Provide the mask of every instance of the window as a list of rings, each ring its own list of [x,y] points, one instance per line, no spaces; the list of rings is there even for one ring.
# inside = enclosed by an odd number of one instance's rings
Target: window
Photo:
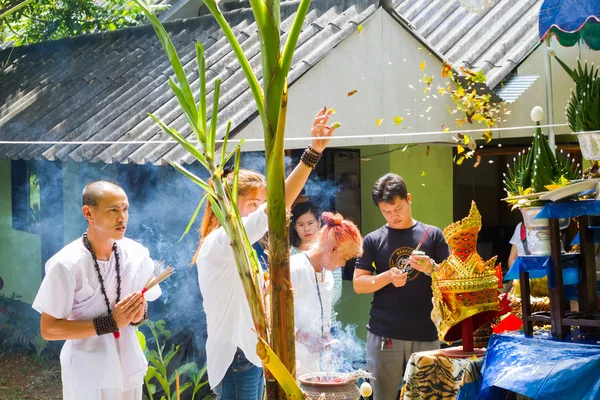
[[[11,163],[11,185],[12,207],[12,221],[13,229],[39,234],[40,232],[40,184],[32,161],[20,160],[13,160]]]

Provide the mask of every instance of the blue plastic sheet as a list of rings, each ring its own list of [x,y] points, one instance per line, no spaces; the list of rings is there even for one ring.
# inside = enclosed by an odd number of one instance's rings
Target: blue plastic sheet
[[[539,21],[539,35],[540,39],[544,38],[550,31],[556,35],[562,46],[573,46],[580,40],[584,40],[589,47],[595,50],[600,50],[600,42],[598,34],[600,15],[600,2],[597,0],[545,0],[540,10]]]
[[[582,200],[580,201],[574,201],[551,203],[546,204],[535,219],[552,218],[568,218],[586,215],[600,215],[600,201],[594,200]]]
[[[596,226],[588,227],[591,231],[592,237],[592,241],[595,243],[600,243],[600,227]],[[575,245],[580,244],[580,235],[578,232],[577,234],[570,245]]]
[[[552,270],[553,264],[551,257],[547,256],[519,256],[504,277],[505,280],[519,279],[520,272],[529,272],[530,278],[541,278],[545,276],[550,276],[549,283],[550,288],[555,287]],[[579,253],[567,254],[562,256],[563,270],[563,285],[573,285],[579,283],[579,270],[578,266],[579,260]]]
[[[493,335],[490,340],[482,368],[482,376],[481,391],[477,398],[488,398],[494,387],[506,389],[529,397],[533,399],[555,399],[600,400],[600,345],[593,345],[556,341],[537,337],[529,338],[519,335]]]

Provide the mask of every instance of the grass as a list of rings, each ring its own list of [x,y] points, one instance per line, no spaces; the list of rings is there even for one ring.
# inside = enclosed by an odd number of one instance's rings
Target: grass
[[[16,354],[6,354],[0,356],[0,399],[15,400],[53,400],[62,398],[62,393],[59,358],[51,360],[39,360],[34,356],[28,356]]]

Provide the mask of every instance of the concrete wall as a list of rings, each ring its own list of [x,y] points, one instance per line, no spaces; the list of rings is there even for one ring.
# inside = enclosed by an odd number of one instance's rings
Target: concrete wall
[[[421,48],[420,44],[380,7],[364,25],[361,33],[354,32],[314,66],[299,80],[290,87],[287,121],[286,138],[304,138],[310,136],[310,127],[315,114],[323,106],[335,108],[336,112],[331,121],[339,121],[343,126],[336,133],[341,139],[332,139],[331,147],[405,143],[427,140],[432,141],[439,137],[416,137],[409,135],[398,137],[383,137],[381,135],[440,130],[440,125],[452,126],[454,120],[445,109],[451,102],[446,98],[438,97],[436,89],[440,79],[441,63],[427,51]],[[263,137],[261,122],[257,117],[238,135],[247,139],[259,139]],[[418,81],[426,74],[435,76],[431,91],[424,95],[424,85]],[[286,141],[286,148],[304,148],[309,141]],[[246,142],[243,147],[245,151],[261,149],[262,143]],[[394,116],[403,117],[404,121],[397,127],[394,122]],[[425,73],[419,68],[422,61],[426,63]],[[381,126],[377,127],[376,122],[378,118],[383,119]],[[368,135],[368,138],[355,139],[351,137]],[[348,92],[358,90],[355,95],[348,97]]]
[[[538,105],[547,110],[546,99],[546,82],[544,42],[517,68],[518,75],[538,75],[539,77],[515,102],[508,107],[511,111],[504,126],[529,126],[533,124],[529,113],[533,107]],[[551,59],[552,71],[554,124],[566,124],[565,110],[570,94],[570,90],[576,86],[572,80],[554,58]],[[596,66],[600,65],[600,52],[590,50],[585,44],[569,48],[561,46],[554,37],[551,42],[551,47],[555,52],[557,56],[572,68],[577,66],[577,57],[588,61]],[[510,131],[502,132],[499,137],[533,136],[535,130],[529,129],[525,131]],[[570,133],[570,129],[566,127],[558,127],[554,129],[557,135]]]
[[[0,258],[0,274],[4,282],[3,295],[10,296],[13,292],[21,296],[24,302],[32,302],[37,292],[42,277],[40,243],[40,236],[38,235],[12,229],[11,169],[11,162],[3,159],[0,163]]]

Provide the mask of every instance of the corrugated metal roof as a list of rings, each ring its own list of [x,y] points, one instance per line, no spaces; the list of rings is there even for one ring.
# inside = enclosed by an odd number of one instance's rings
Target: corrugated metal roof
[[[539,77],[538,75],[512,75],[500,83],[494,90],[496,94],[506,102],[512,103],[533,84]]]
[[[98,141],[163,140],[168,139],[146,114],[153,113],[184,135],[191,135],[167,82],[172,70],[152,28],[144,26],[14,48],[11,65],[0,75],[0,140],[47,141]],[[208,86],[211,90],[215,78],[221,78],[219,132],[223,134],[226,121],[231,119],[233,130],[255,117],[256,110],[252,96],[235,56],[213,17],[209,15],[196,18],[171,22],[165,24],[178,51],[194,92],[199,92],[195,56],[195,41],[200,40],[206,49]],[[291,84],[327,54],[378,8],[378,0],[313,0],[300,37],[289,78]],[[181,147],[170,144],[121,145],[0,145],[0,159],[10,158],[132,163],[166,163],[170,161],[188,163],[194,161]],[[232,9],[224,13],[259,79],[261,78],[258,37],[251,10],[246,8],[236,9],[229,4]],[[282,37],[284,41],[292,24],[299,1],[286,1],[281,3]],[[0,53],[2,61],[8,57],[8,49]],[[208,100],[212,105],[212,91]]]
[[[488,86],[493,88],[509,74],[539,43],[537,22],[540,8],[543,0],[495,0],[493,6],[480,15],[469,12],[461,6],[458,0],[393,0],[393,10],[405,21],[437,52],[453,65],[482,70],[486,73]]]

